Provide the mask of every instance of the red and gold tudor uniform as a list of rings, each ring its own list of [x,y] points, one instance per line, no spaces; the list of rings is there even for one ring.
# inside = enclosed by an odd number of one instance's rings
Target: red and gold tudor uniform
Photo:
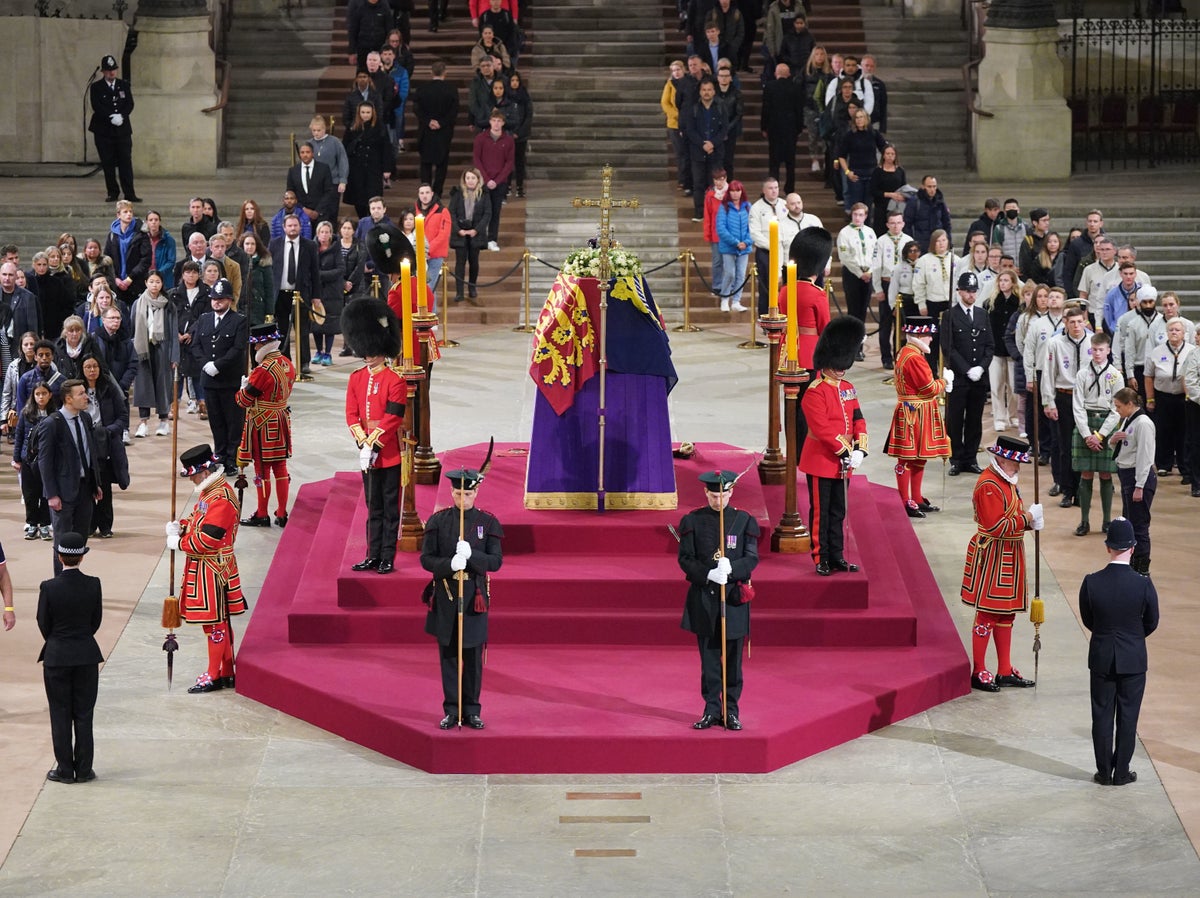
[[[275,480],[277,500],[275,521],[281,527],[286,524],[290,479],[286,460],[292,455],[290,416],[288,405],[297,374],[292,361],[278,351],[279,336],[274,323],[253,327],[250,337],[251,345],[258,345],[261,356],[246,383],[235,396],[236,403],[248,410],[238,451],[238,466],[243,467],[250,462],[254,464],[257,507],[255,514],[243,522],[249,526],[270,526],[268,507],[272,490],[270,481]]]
[[[895,469],[898,491],[910,517],[924,517],[926,512],[941,510],[925,498],[922,491],[922,481],[927,459],[950,456],[950,442],[938,405],[938,400],[945,390],[945,380],[933,377],[922,340],[932,340],[938,330],[933,319],[925,316],[913,316],[905,320],[904,331],[911,338],[895,357],[894,381],[898,399],[883,452],[897,459]]]
[[[977,530],[968,543],[961,593],[962,602],[977,609],[973,632],[972,653],[973,657],[972,686],[983,691],[997,691],[1000,686],[1030,686],[1033,682],[1023,679],[1011,662],[1012,629],[1016,613],[1028,610],[1024,537],[1025,531],[1035,529],[1035,506],[1026,512],[1017,487],[1015,470],[1011,475],[1002,470],[997,459],[977,479],[972,498]],[[1030,463],[1029,445],[1021,440],[1001,435],[989,451],[998,458],[1024,464]],[[994,636],[998,661],[997,672],[994,677],[986,668],[986,654],[989,641]]]
[[[186,555],[181,585],[180,615],[188,623],[201,624],[208,637],[208,668],[189,691],[205,692],[234,685],[233,635],[228,616],[244,613],[248,607],[242,591],[234,548],[238,527],[240,510],[235,493],[209,447],[205,444],[182,454],[183,476],[192,477],[200,473],[209,472],[199,484],[200,493],[192,512],[178,523],[178,550]]]
[[[405,411],[406,383],[386,362],[373,367],[364,366],[351,374],[346,395],[346,423],[360,449],[368,446],[375,450],[369,465],[363,472],[365,498],[367,505],[367,554],[363,562],[354,567],[358,570],[381,570],[385,573],[392,571],[400,519],[400,484],[402,459],[400,434]]]

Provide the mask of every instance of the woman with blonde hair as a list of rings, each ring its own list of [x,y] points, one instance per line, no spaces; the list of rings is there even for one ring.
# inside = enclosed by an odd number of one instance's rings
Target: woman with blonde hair
[[[491,215],[491,207],[489,197],[483,187],[483,178],[478,169],[472,167],[463,171],[459,185],[451,190],[448,205],[451,218],[451,233],[450,244],[455,250],[455,271],[456,285],[455,302],[463,301],[464,272],[469,266],[468,285],[470,299],[476,299],[480,250],[486,245],[486,228]]]

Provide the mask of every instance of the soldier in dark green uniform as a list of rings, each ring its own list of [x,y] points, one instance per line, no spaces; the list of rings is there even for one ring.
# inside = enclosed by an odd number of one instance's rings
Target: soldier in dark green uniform
[[[729,471],[712,471],[699,476],[705,487],[708,506],[689,513],[681,521],[678,561],[690,584],[681,624],[682,628],[696,634],[701,660],[701,691],[705,701],[704,715],[692,725],[699,731],[721,723],[729,730],[742,730],[737,707],[742,689],[742,647],[749,630],[749,604],[743,600],[742,584],[749,580],[758,562],[757,542],[760,527],[754,517],[729,505],[737,475]],[[722,715],[720,586],[725,585],[726,605],[726,679],[727,713]],[[720,508],[724,508],[724,535],[720,530]],[[719,547],[723,548],[723,556],[718,562]]]
[[[458,573],[463,571],[463,651],[462,708],[463,722],[475,729],[485,728],[480,716],[483,647],[487,640],[487,613],[489,604],[488,575],[500,568],[502,561],[501,540],[503,532],[499,521],[489,513],[473,507],[482,475],[477,470],[459,469],[445,474],[453,487],[452,493],[455,505],[436,512],[426,521],[420,563],[433,577],[433,588],[424,630],[437,638],[440,653],[445,715],[439,725],[443,730],[453,727],[458,721]],[[460,541],[460,507],[463,514]]]

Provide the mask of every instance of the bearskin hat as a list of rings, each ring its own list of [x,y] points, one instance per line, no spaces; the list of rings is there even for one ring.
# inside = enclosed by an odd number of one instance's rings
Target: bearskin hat
[[[371,298],[359,298],[347,303],[342,315],[341,326],[345,341],[355,353],[363,357],[381,356],[391,358],[399,355],[401,343],[401,327],[395,314],[384,301]]]
[[[849,370],[852,366],[865,338],[865,325],[858,319],[845,314],[832,319],[819,336],[813,355],[815,369]]]
[[[377,223],[368,231],[366,241],[368,252],[379,271],[389,274],[399,274],[402,259],[407,257],[415,268],[416,258],[413,244],[394,223],[387,222]]]
[[[792,241],[789,250],[789,260],[797,264],[797,278],[801,280],[821,276],[831,257],[833,238],[830,232],[822,227],[809,227],[799,231]]]

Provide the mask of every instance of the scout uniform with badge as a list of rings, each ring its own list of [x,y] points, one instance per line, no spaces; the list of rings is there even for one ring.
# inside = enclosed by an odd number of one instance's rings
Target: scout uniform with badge
[[[290,359],[279,352],[280,336],[275,323],[256,325],[251,329],[249,343],[254,348],[257,364],[235,397],[239,406],[248,409],[238,453],[238,466],[242,467],[253,461],[257,496],[257,509],[254,515],[242,521],[245,526],[270,527],[271,520],[268,514],[272,477],[277,487],[276,525],[286,526],[290,479],[287,464],[292,451],[289,400],[296,378],[296,370]]]
[[[423,598],[429,607],[424,632],[436,637],[439,649],[445,718],[438,724],[443,730],[455,726],[460,700],[458,689],[459,601],[461,587],[462,615],[462,720],[472,729],[482,729],[480,695],[482,682],[483,652],[488,637],[488,612],[490,605],[490,574],[501,567],[503,530],[499,521],[489,512],[474,507],[476,492],[483,476],[479,470],[459,469],[444,474],[453,487],[454,505],[437,511],[426,521],[420,559],[422,567],[433,576]]]
[[[909,517],[922,518],[941,509],[924,498],[922,484],[926,461],[931,458],[947,458],[950,453],[950,443],[937,402],[945,390],[945,380],[933,376],[927,358],[931,344],[937,333],[937,326],[933,318],[926,316],[912,316],[905,319],[903,329],[907,342],[896,355],[894,383],[898,398],[890,429],[884,444],[884,453],[897,459],[895,471],[899,493]]]
[[[1025,687],[1034,685],[1033,681],[1024,679],[1011,663],[1012,628],[1016,613],[1028,610],[1023,537],[1027,530],[1041,530],[1044,519],[1041,504],[1034,504],[1027,511],[1023,506],[1017,485],[1019,466],[1030,463],[1030,446],[1024,440],[1000,434],[989,451],[994,457],[991,464],[978,478],[972,496],[977,532],[971,537],[967,550],[961,593],[962,602],[977,609],[972,640],[973,667],[971,681],[972,688],[995,693],[1003,686]],[[996,675],[987,670],[985,662],[988,645],[994,635],[998,660]]]
[[[729,471],[712,471],[700,475],[709,504],[685,515],[681,521],[678,562],[690,583],[680,628],[696,634],[701,662],[701,690],[705,703],[704,714],[692,725],[696,729],[706,729],[715,724],[723,725],[729,730],[741,730],[738,705],[743,686],[742,647],[749,633],[751,586],[751,575],[758,562],[758,523],[752,515],[729,505],[737,475]],[[721,641],[721,586],[725,586],[726,714],[722,716]],[[724,533],[719,529],[723,515]]]
[[[192,512],[182,520],[167,522],[167,549],[186,553],[180,600],[180,616],[189,623],[201,624],[208,638],[209,667],[188,691],[192,693],[205,693],[234,687],[234,650],[230,616],[247,611],[247,604],[242,592],[234,549],[240,512],[235,493],[227,481],[223,468],[206,443],[185,451],[180,457],[182,474],[199,487],[199,496]]]
[[[351,374],[346,393],[345,420],[358,447],[367,509],[367,549],[365,558],[351,568],[356,571],[374,570],[381,574],[393,572],[400,517],[400,493],[402,469],[401,430],[404,420],[407,389],[404,381],[388,364],[388,359],[395,357],[400,347],[400,328],[395,315],[382,300],[363,298],[347,304],[342,316],[342,329],[348,343],[369,362]]]
[[[1106,533],[1110,522],[1114,489],[1112,475],[1117,469],[1114,452],[1107,442],[1108,436],[1115,431],[1120,419],[1113,405],[1113,396],[1125,386],[1123,376],[1110,357],[1110,336],[1102,333],[1092,336],[1091,356],[1077,373],[1072,398],[1072,417],[1074,425],[1071,442],[1071,461],[1073,470],[1081,475],[1077,494],[1082,521],[1074,532],[1078,536],[1086,536],[1090,531],[1090,511],[1095,474],[1099,472],[1103,520],[1101,530]]]
[[[812,358],[820,376],[803,395],[802,406],[809,428],[809,435],[801,451],[799,468],[806,475],[809,494],[812,553],[818,575],[827,576],[836,571],[855,572],[859,568],[844,558],[844,524],[847,508],[848,481],[852,470],[860,466],[867,452],[866,425],[853,384],[843,379],[844,372],[852,366],[866,332],[862,322],[849,315],[832,320],[819,339]]]

